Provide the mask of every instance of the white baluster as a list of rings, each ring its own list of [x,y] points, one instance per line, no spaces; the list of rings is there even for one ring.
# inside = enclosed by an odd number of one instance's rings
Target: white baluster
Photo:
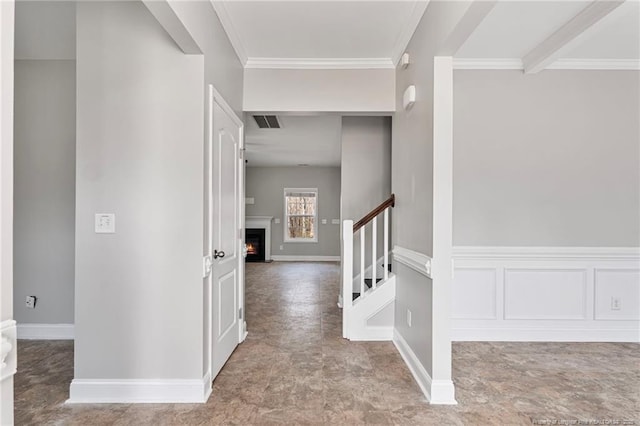
[[[366,226],[363,226],[360,230],[360,287],[361,289],[360,293],[360,297],[364,297],[365,293],[365,287],[366,289],[365,282],[365,234]]]
[[[377,247],[377,216],[372,221],[372,278],[372,285],[374,289],[377,287],[377,255],[376,251]]]
[[[349,313],[352,306],[353,300],[353,242],[354,238],[353,229],[353,221],[349,220],[345,220],[343,223],[342,233],[343,247],[342,272],[343,270],[342,285],[343,321],[343,337],[348,339]]]
[[[343,271],[343,307],[349,307],[352,305],[353,283],[353,241],[354,237],[353,230],[353,221],[349,220],[345,220],[343,223],[343,263],[342,267]]]
[[[388,278],[389,270],[388,266],[389,238],[389,206],[384,211],[384,231],[383,229],[384,234],[383,253],[384,259],[383,264],[384,262],[384,280],[386,281]]]

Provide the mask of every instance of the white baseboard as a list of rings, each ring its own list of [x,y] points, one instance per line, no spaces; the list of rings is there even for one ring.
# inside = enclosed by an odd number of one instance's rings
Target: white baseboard
[[[98,403],[205,403],[210,395],[211,391],[211,381],[208,374],[203,379],[185,380],[176,379],[164,380],[125,379],[73,379],[70,388],[70,398],[65,402],[71,404]]]
[[[454,383],[450,380],[433,380],[406,341],[396,330],[393,334],[393,342],[424,394],[431,404],[450,405],[456,405]]]
[[[74,324],[17,324],[17,335],[18,339],[31,340],[74,340]]]
[[[455,266],[452,293],[452,341],[555,341],[578,342],[640,342],[640,249],[629,247],[454,247],[454,260]]]
[[[452,341],[470,341],[525,342],[640,342],[640,332],[638,328],[634,329],[587,329],[555,328],[551,326],[543,328],[470,328],[456,328],[452,329]]]
[[[293,255],[272,255],[271,258],[274,261],[280,261],[303,262],[330,262],[341,261],[340,256],[315,256]]]
[[[356,337],[349,338],[352,341],[389,341],[393,340],[394,330],[393,326],[369,326],[359,332]]]

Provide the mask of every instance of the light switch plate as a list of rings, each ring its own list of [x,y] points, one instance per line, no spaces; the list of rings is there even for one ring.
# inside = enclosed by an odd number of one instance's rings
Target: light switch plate
[[[275,223],[278,224],[280,223],[280,218],[275,218]]]
[[[111,213],[96,213],[95,216],[95,233],[115,233],[115,214]]]
[[[340,223],[340,219],[332,219],[331,223],[334,225],[339,225]]]
[[[255,203],[255,198],[253,197],[246,197],[245,200],[245,204],[250,205],[254,205]]]

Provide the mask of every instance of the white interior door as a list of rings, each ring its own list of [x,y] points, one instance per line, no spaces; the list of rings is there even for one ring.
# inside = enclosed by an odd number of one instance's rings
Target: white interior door
[[[244,165],[242,157],[243,143],[243,123],[210,85],[209,94],[209,145],[208,149],[209,177],[209,209],[210,213],[208,223],[209,242],[208,247],[212,268],[208,281],[211,306],[210,314],[211,378],[215,378],[236,347],[244,337],[245,326],[242,317],[242,309],[244,301],[244,261],[242,248],[244,240],[243,224],[244,192]]]

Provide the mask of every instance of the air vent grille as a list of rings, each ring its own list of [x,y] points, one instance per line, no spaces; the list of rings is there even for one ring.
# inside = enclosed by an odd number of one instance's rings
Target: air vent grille
[[[254,118],[259,128],[263,129],[270,128],[279,128],[281,127],[279,122],[277,116],[273,115],[253,115]]]

